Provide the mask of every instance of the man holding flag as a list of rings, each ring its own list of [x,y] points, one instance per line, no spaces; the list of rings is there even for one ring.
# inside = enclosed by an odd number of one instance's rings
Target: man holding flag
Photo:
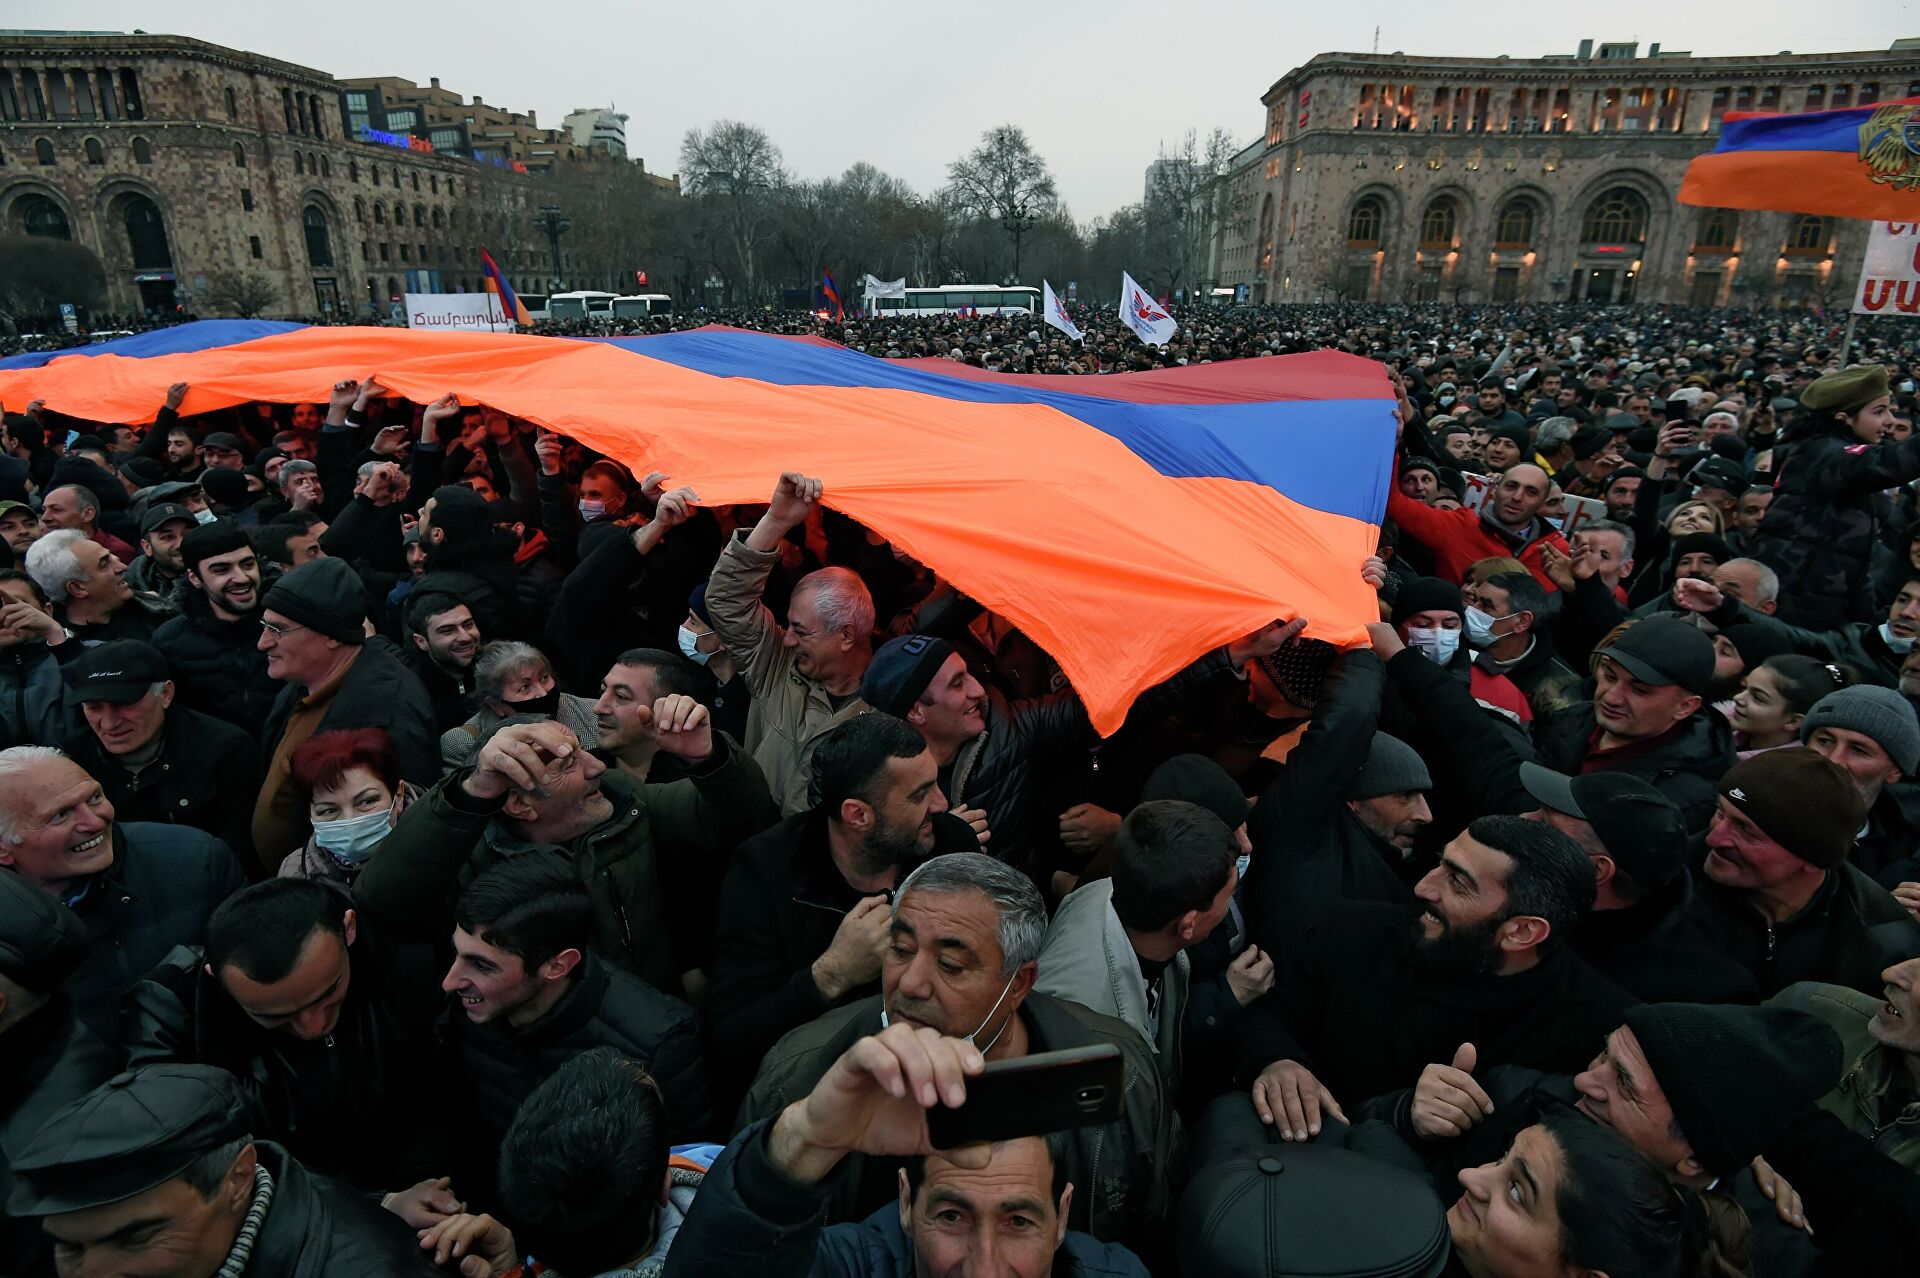
[[[1062,332],[1075,341],[1084,341],[1084,333],[1067,315],[1061,301],[1051,288],[1050,282],[1043,280],[1043,318],[1046,323]]]
[[[1128,273],[1123,271],[1123,284],[1119,312],[1120,317],[1143,343],[1158,346],[1166,345],[1179,326],[1165,308],[1151,298]]]
[[[829,271],[823,271],[822,294],[825,304],[831,308],[833,322],[840,323],[844,318],[844,310],[841,296],[836,283]]]

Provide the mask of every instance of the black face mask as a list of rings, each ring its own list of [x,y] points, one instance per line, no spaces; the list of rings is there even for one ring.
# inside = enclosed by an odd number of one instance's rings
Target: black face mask
[[[540,715],[550,718],[556,716],[559,706],[560,690],[555,686],[542,696],[522,701],[506,703],[512,714]]]

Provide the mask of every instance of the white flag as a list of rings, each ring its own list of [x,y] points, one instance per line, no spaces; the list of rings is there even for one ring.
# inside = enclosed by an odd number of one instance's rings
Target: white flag
[[[1083,333],[1068,317],[1059,298],[1051,288],[1050,284],[1043,279],[1043,301],[1044,305],[1043,318],[1047,324],[1061,331],[1074,340],[1079,341],[1084,340]]]
[[[904,298],[906,294],[906,281],[904,277],[893,281],[882,281],[869,273],[864,276],[864,299],[885,298]]]
[[[1123,271],[1123,285],[1119,311],[1120,317],[1144,344],[1164,345],[1177,330],[1177,322],[1134,281],[1130,274]]]

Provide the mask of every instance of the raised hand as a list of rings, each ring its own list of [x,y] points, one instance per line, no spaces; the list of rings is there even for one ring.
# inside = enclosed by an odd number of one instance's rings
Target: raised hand
[[[1416,1135],[1428,1140],[1458,1137],[1493,1113],[1494,1103],[1471,1074],[1477,1060],[1477,1051],[1471,1043],[1463,1043],[1456,1051],[1450,1065],[1430,1064],[1423,1070],[1415,1088],[1410,1118]]]
[[[804,522],[823,495],[824,487],[820,479],[790,471],[782,473],[774,491],[768,517],[793,527]]]
[[[190,388],[190,384],[183,381],[171,385],[167,391],[164,403],[166,408],[177,412]]]

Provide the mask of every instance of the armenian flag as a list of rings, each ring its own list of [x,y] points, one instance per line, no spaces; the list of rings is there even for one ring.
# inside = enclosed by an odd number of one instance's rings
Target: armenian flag
[[[532,321],[529,311],[519,299],[488,252],[482,247],[480,254],[482,261],[486,291],[497,295],[501,301],[502,313],[516,323],[523,326],[531,325]]]
[[[1784,211],[1873,220],[1912,221],[1920,209],[1920,97],[1891,102],[1803,113],[1730,112],[1724,116],[1715,150],[1691,160],[1678,195],[1680,203],[1699,206]]]
[[[1391,478],[1397,402],[1382,364],[1334,350],[1196,365],[1111,377],[1000,374],[939,358],[880,360],[817,337],[786,337],[713,326],[656,336],[588,338],[232,321],[196,322],[77,349],[0,358],[0,404],[42,399],[53,411],[106,422],[152,422],[173,382],[191,384],[182,412],[199,414],[251,401],[320,402],[338,378],[374,376],[396,394],[422,404],[450,391],[578,440],[643,474],[658,469],[708,504],[765,503],[783,469],[822,477],[826,504],[858,520],[1025,633],[1059,662],[1101,733],[1117,731],[1134,696],[1211,650],[1279,618],[1308,618],[1307,635],[1345,646],[1362,644],[1379,607],[1359,568],[1374,550]]]
[[[832,307],[834,323],[842,322],[844,318],[844,310],[841,295],[830,272],[823,272],[822,294],[825,301]]]

